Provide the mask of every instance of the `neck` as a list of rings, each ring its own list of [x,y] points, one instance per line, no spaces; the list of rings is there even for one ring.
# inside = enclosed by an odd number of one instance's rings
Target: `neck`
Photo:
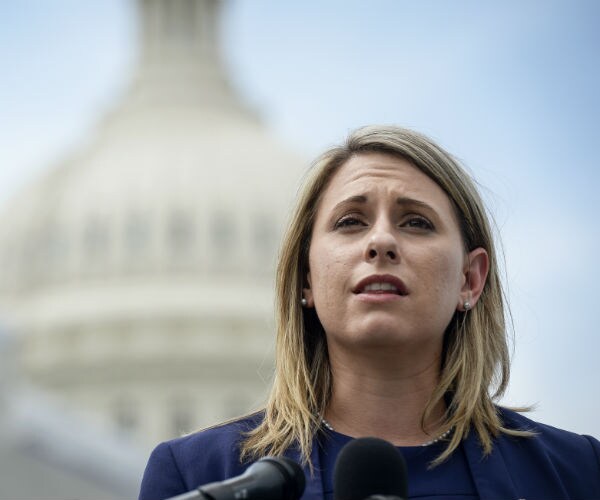
[[[443,400],[438,403],[426,422],[422,422],[424,410],[439,380],[440,355],[419,364],[413,359],[404,363],[395,356],[387,362],[380,354],[371,359],[367,356],[346,356],[330,352],[330,358],[333,381],[331,399],[325,413],[325,418],[336,431],[354,437],[374,436],[384,439],[398,446],[413,446],[423,444],[447,430],[441,426],[446,408]]]

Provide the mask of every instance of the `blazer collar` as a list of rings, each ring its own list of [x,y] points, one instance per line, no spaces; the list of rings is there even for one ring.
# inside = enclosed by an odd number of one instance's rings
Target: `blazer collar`
[[[496,500],[520,499],[506,463],[497,442],[495,442],[491,453],[485,457],[475,431],[471,431],[468,436],[463,442],[463,446],[469,467],[480,498]],[[320,500],[324,497],[318,440],[314,440],[311,452],[311,459],[313,466],[312,474],[307,464],[302,465],[306,480],[306,486],[301,500]],[[285,454],[285,456],[301,464],[300,451],[296,448],[291,448]]]

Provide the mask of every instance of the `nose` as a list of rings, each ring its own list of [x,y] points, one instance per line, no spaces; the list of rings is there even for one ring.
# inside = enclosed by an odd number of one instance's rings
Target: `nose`
[[[365,251],[365,260],[372,261],[383,259],[391,263],[395,263],[399,262],[399,255],[397,242],[393,234],[388,230],[380,229],[371,234],[368,240]]]

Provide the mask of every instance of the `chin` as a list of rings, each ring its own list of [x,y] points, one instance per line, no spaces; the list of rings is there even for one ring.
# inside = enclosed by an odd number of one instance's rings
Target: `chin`
[[[384,347],[388,348],[394,346],[400,346],[407,343],[411,343],[417,340],[415,336],[404,331],[398,329],[397,324],[393,327],[386,327],[380,326],[377,328],[370,328],[347,337],[347,341],[362,347]]]
[[[363,324],[358,327],[347,329],[354,333],[339,333],[335,335],[337,342],[344,345],[348,348],[354,347],[358,347],[362,349],[377,349],[381,348],[390,349],[400,349],[408,347],[422,347],[434,345],[441,345],[443,341],[443,332],[436,334],[406,325],[399,325],[397,319],[394,321],[369,321],[368,324]]]

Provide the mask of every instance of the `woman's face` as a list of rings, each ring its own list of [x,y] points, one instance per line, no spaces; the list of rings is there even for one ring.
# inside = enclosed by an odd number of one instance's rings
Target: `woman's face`
[[[327,335],[329,345],[375,346],[410,345],[422,346],[426,343],[440,350],[444,332],[455,311],[462,308],[465,300],[473,301],[467,278],[470,255],[465,252],[458,224],[450,200],[438,185],[406,160],[379,153],[368,153],[355,156],[345,163],[332,178],[320,201],[313,229],[309,254],[308,287],[303,290],[309,307],[314,306]]]

